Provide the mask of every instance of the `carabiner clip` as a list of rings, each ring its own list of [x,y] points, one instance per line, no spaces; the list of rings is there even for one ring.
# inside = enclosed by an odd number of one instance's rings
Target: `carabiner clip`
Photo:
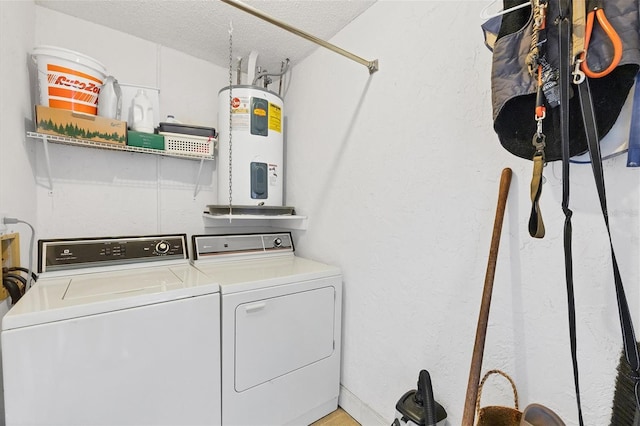
[[[586,75],[581,69],[581,65],[584,61],[586,51],[582,51],[575,59],[575,63],[573,73],[573,83],[578,85],[585,81]]]
[[[535,148],[536,150],[536,154],[534,155],[542,155],[542,156],[544,160],[544,149],[546,146],[546,136],[542,133],[536,133],[533,137],[532,144]]]

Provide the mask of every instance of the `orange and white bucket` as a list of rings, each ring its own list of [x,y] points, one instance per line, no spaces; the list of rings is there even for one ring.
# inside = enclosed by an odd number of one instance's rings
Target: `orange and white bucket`
[[[38,72],[39,104],[46,106],[94,115],[97,115],[98,98],[103,82],[107,75],[104,65],[89,56],[67,49],[50,46],[38,46],[32,51],[32,56],[36,63]]]

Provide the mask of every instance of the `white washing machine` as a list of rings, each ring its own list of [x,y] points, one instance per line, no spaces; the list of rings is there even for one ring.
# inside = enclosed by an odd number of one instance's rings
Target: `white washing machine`
[[[290,232],[263,234],[217,235],[193,236],[194,265],[220,285],[221,300],[222,370],[222,422],[225,426],[240,425],[307,425],[337,409],[340,377],[342,275],[338,268],[295,256]]]
[[[5,316],[2,322],[2,351],[6,420],[7,426],[18,425],[221,425],[220,336],[220,288],[189,263],[186,235],[163,235],[158,236],[51,240],[39,240],[39,280]]]

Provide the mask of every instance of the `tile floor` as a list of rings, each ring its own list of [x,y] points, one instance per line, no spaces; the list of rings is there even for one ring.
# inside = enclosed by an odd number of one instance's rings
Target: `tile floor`
[[[342,408],[338,407],[339,408],[335,411],[313,423],[311,426],[359,426],[361,425],[357,422],[345,411]]]

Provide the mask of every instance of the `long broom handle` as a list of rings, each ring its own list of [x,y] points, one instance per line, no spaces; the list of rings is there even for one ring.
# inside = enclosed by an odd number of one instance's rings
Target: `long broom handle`
[[[466,395],[462,421],[462,426],[473,426],[474,422],[479,383],[481,371],[490,306],[497,259],[499,245],[506,203],[512,176],[512,171],[509,167],[502,170],[500,182],[499,194],[491,242],[482,298],[477,327]]]

